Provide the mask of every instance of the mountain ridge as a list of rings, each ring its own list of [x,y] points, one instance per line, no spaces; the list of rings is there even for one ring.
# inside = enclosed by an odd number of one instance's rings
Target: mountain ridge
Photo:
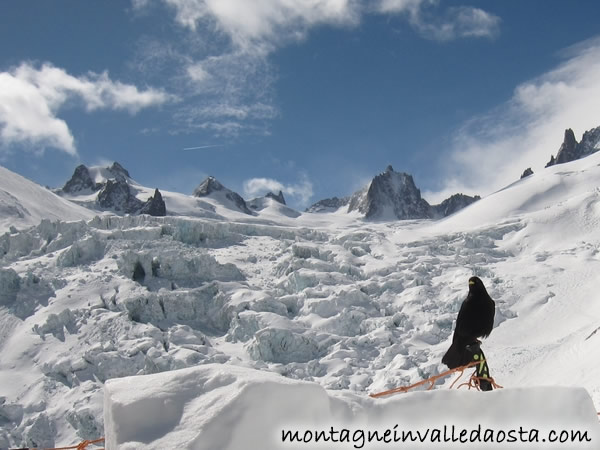
[[[223,214],[218,213],[219,208],[236,211],[246,216],[257,217],[264,211],[269,213],[269,220],[279,215],[291,218],[299,217],[301,213],[287,206],[282,191],[277,194],[270,192],[263,197],[247,200],[237,193],[225,187],[213,176],[207,177],[190,195],[175,193],[164,195],[157,188],[151,189],[140,185],[131,178],[130,172],[117,162],[107,167],[78,165],[72,176],[62,188],[51,190],[67,201],[83,207],[92,212],[83,214],[79,212],[75,217],[80,217],[109,212],[119,215],[124,214],[176,215],[223,218]],[[480,196],[469,196],[461,193],[455,194],[436,205],[431,205],[422,197],[411,174],[403,172],[396,172],[390,164],[384,172],[374,176],[370,183],[349,196],[341,198],[336,197],[320,200],[304,210],[308,213],[356,213],[368,220],[384,220],[443,219],[480,200]],[[580,159],[600,151],[600,126],[584,132],[580,143],[576,140],[572,129],[565,130],[565,136],[557,155],[552,157],[547,167]],[[29,214],[28,210],[10,190],[5,189],[0,200],[5,218],[4,222],[27,223],[24,219]],[[521,176],[521,180],[534,173],[529,167]],[[41,219],[59,217],[49,211]],[[271,208],[269,200],[282,206]],[[70,219],[70,214],[65,212],[64,217]]]
[[[145,202],[137,198],[137,192],[133,185],[133,181],[128,171],[118,162],[113,162],[112,166],[106,167],[94,166],[90,168],[82,164],[76,167],[72,176],[61,189],[57,189],[55,192],[71,201],[93,210],[106,211],[127,214],[146,214],[162,216],[166,215],[166,206],[158,188],[154,190],[154,195],[148,198]]]

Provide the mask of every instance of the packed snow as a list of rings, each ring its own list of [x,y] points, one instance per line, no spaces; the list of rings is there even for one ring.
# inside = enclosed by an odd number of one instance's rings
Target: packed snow
[[[440,412],[443,402],[465,406],[465,420],[481,410],[520,411],[517,417],[558,423],[560,418],[571,417],[575,426],[590,428],[600,403],[600,285],[600,153],[581,160],[548,168],[485,198],[443,220],[372,222],[344,212],[287,214],[274,204],[250,216],[214,205],[210,200],[164,195],[165,202],[177,201],[182,214],[199,200],[212,205],[214,214],[199,214],[194,217],[104,216],[76,221],[45,220],[30,229],[7,229],[0,243],[0,446],[55,447],[107,435],[107,448],[165,448],[164,442],[178,442],[182,448],[201,448],[203,438],[221,448],[235,448],[243,438],[261,439],[250,430],[268,431],[269,418],[280,417],[301,422],[303,418],[356,426],[426,408],[440,424],[446,416]],[[482,278],[497,307],[495,329],[483,345],[492,375],[505,389],[490,393],[449,390],[453,377],[440,380],[433,391],[403,394],[387,399],[369,399],[368,394],[412,383],[446,370],[440,360],[450,343],[454,320],[473,274]],[[483,418],[499,426],[503,423],[491,412]],[[264,422],[243,414],[264,414]],[[274,410],[260,409],[263,401]]]
[[[446,448],[451,446],[473,448],[508,446],[514,448],[559,448],[568,442],[568,448],[596,448],[592,442],[600,438],[600,429],[592,401],[584,388],[550,387],[508,388],[485,394],[485,402],[477,391],[438,390],[433,392],[415,392],[384,399],[375,399],[346,391],[328,391],[318,384],[286,378],[270,373],[240,367],[210,364],[172,372],[109,380],[105,386],[106,447],[124,449],[152,448],[156,449],[175,448],[214,449],[349,448],[381,449],[390,448]],[[571,433],[586,433],[590,441],[570,442]]]

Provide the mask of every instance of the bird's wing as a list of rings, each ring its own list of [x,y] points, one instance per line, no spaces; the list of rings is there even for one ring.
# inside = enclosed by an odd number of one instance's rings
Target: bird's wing
[[[467,323],[469,320],[468,314],[469,304],[469,299],[467,298],[461,305],[459,312],[457,316],[455,330],[455,334],[462,336],[464,336],[468,334],[466,329]]]

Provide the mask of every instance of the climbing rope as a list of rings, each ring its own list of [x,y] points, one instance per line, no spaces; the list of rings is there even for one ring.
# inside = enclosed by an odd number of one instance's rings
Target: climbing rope
[[[481,390],[481,381],[486,381],[490,383],[494,389],[504,388],[502,386],[497,384],[492,377],[477,377],[474,373],[467,382],[461,384],[456,388],[459,389],[464,386],[467,386],[469,390],[475,388],[473,389]],[[452,384],[450,387],[451,389],[460,377],[460,375]]]
[[[90,445],[99,443],[104,442],[104,438],[93,440],[85,440],[78,444],[79,445],[65,447],[53,448],[43,448],[45,449],[37,448],[30,448],[8,449],[11,450],[68,450],[72,449],[77,450],[85,450]],[[103,449],[96,449],[99,450],[105,450]]]
[[[454,373],[459,373],[457,378],[450,387],[452,389],[454,385],[462,376],[465,370],[485,362],[485,358],[481,360],[473,361],[465,365],[452,369],[451,369],[408,386],[403,386],[395,388],[382,392],[374,394],[370,394],[370,397],[377,398],[389,395],[396,393],[407,392],[410,390],[428,383],[430,384],[427,390],[431,390],[438,379],[448,376]],[[492,383],[493,388],[503,388],[499,385],[490,377],[484,378],[476,377],[474,373],[468,383],[459,384],[458,388],[468,384],[469,389],[474,388],[480,390],[480,380],[484,379]]]

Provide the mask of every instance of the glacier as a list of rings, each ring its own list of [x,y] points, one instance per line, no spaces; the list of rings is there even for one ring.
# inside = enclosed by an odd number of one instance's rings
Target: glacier
[[[255,426],[264,432],[269,417],[317,418],[326,404],[338,422],[355,419],[345,414],[401,414],[403,401],[413,409],[450,400],[467,406],[484,394],[501,411],[522,410],[521,419],[559,419],[561,406],[577,425],[591,427],[593,411],[600,409],[600,366],[594,363],[600,356],[600,292],[597,275],[600,269],[600,153],[543,170],[484,198],[444,220],[370,221],[347,213],[285,215],[268,208],[253,217],[214,206],[218,214],[195,216],[77,216],[79,209],[64,222],[52,217],[18,228],[3,223],[0,249],[0,446],[55,447],[107,435],[107,448],[158,448],[170,439],[192,449],[199,430],[205,430],[214,445],[235,449],[244,435],[232,433],[228,441],[217,439],[236,416],[246,431]],[[483,345],[493,376],[506,389],[486,394],[449,390],[452,379],[438,380],[432,393],[418,392],[381,401],[369,399],[368,394],[415,382],[446,370],[440,361],[450,342],[454,321],[472,275],[481,276],[497,306],[495,329]],[[253,411],[269,398],[273,408],[261,423],[254,413],[244,416],[234,405]],[[188,396],[193,407],[207,412],[181,422],[187,403],[180,398]],[[260,383],[299,401],[289,402],[267,396]],[[165,424],[155,428],[152,407],[164,405]],[[193,200],[177,197],[181,212],[193,208]],[[208,400],[222,404],[222,409],[209,408]],[[117,427],[128,416],[128,430]],[[558,405],[554,411],[548,404],[553,397]],[[241,386],[255,386],[248,394]]]

